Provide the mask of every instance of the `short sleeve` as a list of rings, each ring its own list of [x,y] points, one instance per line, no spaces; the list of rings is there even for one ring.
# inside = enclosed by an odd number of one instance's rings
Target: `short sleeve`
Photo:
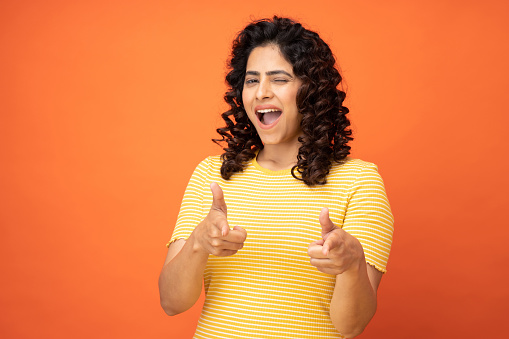
[[[186,188],[177,220],[171,239],[166,246],[169,247],[171,243],[178,239],[186,239],[190,236],[194,229],[203,219],[203,191],[208,188],[207,181],[207,174],[208,172],[210,159],[208,158],[200,163],[196,168]]]
[[[374,164],[366,163],[353,183],[349,193],[349,200],[343,226],[343,229],[358,239],[363,246],[366,262],[370,264],[382,272],[386,272],[386,267],[392,242],[393,228],[393,217],[386,194],[383,181]]]

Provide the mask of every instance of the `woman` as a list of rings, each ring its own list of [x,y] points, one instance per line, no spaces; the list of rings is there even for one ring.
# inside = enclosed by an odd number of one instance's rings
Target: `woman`
[[[230,87],[224,98],[231,108],[222,115],[227,125],[217,131],[227,145],[222,156],[209,157],[198,165],[188,185],[159,282],[161,302],[166,314],[173,315],[189,309],[200,296],[203,281],[205,282],[206,300],[194,338],[325,338],[354,337],[361,333],[375,313],[377,289],[386,265],[392,239],[392,217],[382,181],[374,165],[348,157],[351,134],[347,117],[348,109],[342,105],[346,93],[337,89],[341,81],[332,52],[317,34],[288,19],[276,17],[251,23],[234,40],[227,81]]]

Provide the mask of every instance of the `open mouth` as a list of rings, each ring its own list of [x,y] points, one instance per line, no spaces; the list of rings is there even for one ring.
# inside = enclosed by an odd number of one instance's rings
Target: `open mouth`
[[[269,108],[271,109],[265,109],[257,110],[255,113],[259,121],[264,125],[270,125],[277,121],[280,117],[282,113],[282,111],[277,109]]]

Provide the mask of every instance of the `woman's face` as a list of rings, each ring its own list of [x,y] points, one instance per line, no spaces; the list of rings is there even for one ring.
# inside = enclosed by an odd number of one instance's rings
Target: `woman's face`
[[[302,133],[300,125],[303,116],[298,112],[296,100],[298,90],[303,82],[294,75],[292,65],[284,59],[277,46],[273,45],[254,48],[248,59],[242,95],[243,104],[250,120],[255,127],[264,145],[269,145],[298,143],[298,138]]]

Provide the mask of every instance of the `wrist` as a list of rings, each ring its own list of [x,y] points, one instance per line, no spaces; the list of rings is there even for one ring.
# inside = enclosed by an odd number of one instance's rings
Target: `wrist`
[[[357,273],[362,272],[366,272],[366,261],[363,249],[361,244],[358,240],[354,238],[355,240],[353,248],[354,258],[351,267],[348,269],[351,270]]]
[[[357,256],[357,258],[353,260],[349,268],[342,273],[344,275],[355,277],[359,277],[365,275],[367,276],[367,271],[365,257],[362,251],[361,255]]]
[[[202,245],[195,233],[196,232],[192,232],[188,240],[191,250],[193,256],[198,256],[208,258],[209,253],[208,252]]]

